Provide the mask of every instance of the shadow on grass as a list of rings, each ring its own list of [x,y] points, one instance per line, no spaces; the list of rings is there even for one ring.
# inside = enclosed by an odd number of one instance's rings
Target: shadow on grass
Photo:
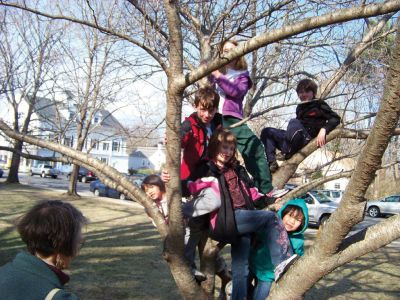
[[[90,198],[69,201],[67,196],[22,185],[2,185],[0,187],[0,209],[1,213],[0,230],[0,266],[13,259],[18,251],[25,248],[14,227],[15,219],[37,202],[38,200],[51,199],[67,200],[75,205],[91,220],[85,231],[85,244],[80,253],[72,262],[69,289],[74,292],[82,299],[179,299],[180,297],[168,267],[162,257],[162,244],[158,233],[140,206],[123,206],[118,203],[104,202]]]
[[[400,278],[400,264],[398,249],[393,246],[389,246],[376,252],[371,253],[362,257],[357,260],[337,269],[318,282],[306,295],[305,300],[330,299],[399,299],[400,291],[400,286],[398,282]]]

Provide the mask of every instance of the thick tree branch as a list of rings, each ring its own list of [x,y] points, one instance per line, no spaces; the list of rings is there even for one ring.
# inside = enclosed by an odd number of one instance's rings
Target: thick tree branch
[[[381,165],[381,160],[400,117],[400,93],[398,88],[400,85],[400,31],[398,29],[388,76],[385,86],[383,98],[373,127],[368,137],[365,145],[359,157],[358,162],[347,187],[339,208],[332,214],[327,223],[322,229],[321,235],[315,242],[306,255],[296,264],[292,268],[280,282],[280,289],[273,289],[270,295],[271,298],[288,299],[301,297],[317,280],[334,269],[335,265],[330,264],[332,255],[336,253],[342,241],[354,226],[362,220],[365,212],[365,193],[373,179],[376,171]],[[301,275],[299,273],[306,265],[308,270],[306,278],[300,282],[294,278]],[[389,229],[397,231],[391,237],[399,236],[399,226],[394,226]],[[297,286],[296,291],[289,287],[296,282]],[[381,244],[387,244],[390,241],[386,241]],[[394,222],[398,223],[397,217]],[[315,265],[315,261],[320,262]],[[301,272],[303,276],[305,272]]]
[[[221,57],[219,57],[208,63],[207,65],[201,66],[195,71],[185,75],[185,77],[179,80],[182,87],[187,86],[202,78],[211,72],[225,65],[234,59],[239,57],[272,43],[295,35],[301,33],[325,26],[342,22],[394,12],[400,10],[400,1],[393,0],[379,4],[372,4],[361,7],[357,6],[352,8],[336,10],[337,11],[320,16],[316,16],[300,21],[295,24],[288,25],[280,29],[271,30],[265,33],[259,35],[239,45],[233,50]]]

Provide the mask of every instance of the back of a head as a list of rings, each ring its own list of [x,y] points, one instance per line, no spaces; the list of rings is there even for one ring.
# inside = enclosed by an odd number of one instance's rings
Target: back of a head
[[[27,246],[29,252],[34,255],[37,253],[44,257],[59,253],[69,257],[75,257],[78,251],[81,235],[82,226],[88,222],[80,211],[71,204],[56,200],[51,201],[42,201],[37,204],[19,219],[17,229],[22,239]]]
[[[196,107],[200,106],[205,109],[211,109],[218,108],[219,104],[220,97],[218,93],[211,87],[202,87],[197,90],[195,94],[195,98],[194,103],[195,107]]]

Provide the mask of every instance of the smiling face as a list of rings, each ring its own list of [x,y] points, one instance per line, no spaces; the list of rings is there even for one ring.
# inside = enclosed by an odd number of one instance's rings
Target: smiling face
[[[236,149],[235,148],[235,144],[232,142],[221,142],[219,145],[217,153],[215,158],[215,162],[217,166],[222,167],[230,161],[234,155]]]
[[[217,108],[215,107],[209,108],[205,108],[201,103],[196,107],[195,107],[197,114],[198,117],[201,122],[206,125],[210,124],[215,115],[217,111]]]
[[[292,209],[290,211],[283,216],[282,221],[287,232],[292,232],[297,231],[300,227],[303,221],[304,216],[300,210]]]
[[[144,186],[144,190],[147,196],[153,200],[154,201],[161,200],[163,196],[163,193],[158,186],[150,184],[145,184]]]

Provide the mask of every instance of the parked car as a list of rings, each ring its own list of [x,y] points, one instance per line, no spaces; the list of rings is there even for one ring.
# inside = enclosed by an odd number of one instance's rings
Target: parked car
[[[84,183],[97,180],[98,179],[96,175],[91,171],[83,167],[80,167],[78,173],[78,178],[77,176],[78,181]],[[71,173],[70,171],[67,175],[68,180],[69,179],[71,175]]]
[[[140,187],[144,179],[144,178],[148,176],[147,174],[137,173],[135,174],[129,175],[129,177],[130,181],[131,181]]]
[[[339,205],[331,200],[325,195],[319,191],[315,190],[311,190],[313,191],[308,192],[302,196],[298,197],[304,199],[306,203],[309,213],[309,225],[314,225],[319,226],[323,224],[328,220],[330,216],[336,209]],[[292,188],[284,186],[285,188],[292,189]]]
[[[4,171],[3,172],[2,168],[0,168],[0,178],[2,178]]]
[[[90,191],[96,196],[102,196],[114,198],[124,200],[130,200],[126,195],[112,188],[110,188],[103,183],[99,180],[97,180],[90,183]]]
[[[366,210],[369,216],[374,218],[380,216],[396,214],[400,214],[400,194],[396,194],[396,195],[389,196],[379,200],[373,201],[368,201]]]
[[[53,166],[44,164],[40,164],[35,167],[32,167],[30,173],[31,176],[35,175],[39,175],[44,178],[44,177],[48,176],[53,178],[57,178],[57,177],[60,173],[58,169],[55,169]]]
[[[339,190],[332,190],[326,189],[322,190],[317,190],[325,195],[332,201],[338,203],[341,201],[343,195],[343,191]]]

